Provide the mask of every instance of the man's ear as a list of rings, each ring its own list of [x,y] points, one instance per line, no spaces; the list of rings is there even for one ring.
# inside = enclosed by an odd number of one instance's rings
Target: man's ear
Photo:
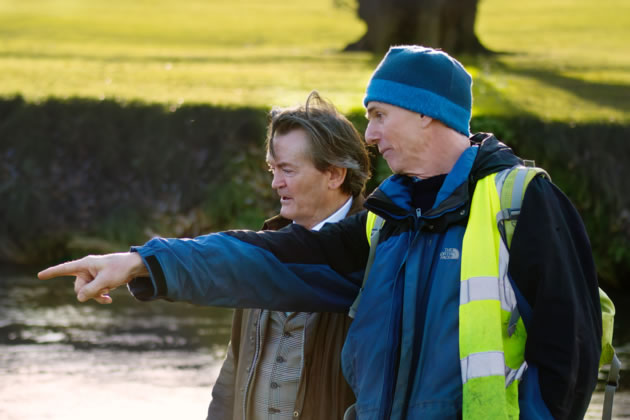
[[[423,114],[420,114],[420,125],[422,128],[426,128],[430,125],[433,120],[433,118]]]
[[[345,168],[334,166],[330,166],[327,170],[329,176],[328,185],[329,189],[336,189],[340,188],[344,181],[347,174],[347,169]]]

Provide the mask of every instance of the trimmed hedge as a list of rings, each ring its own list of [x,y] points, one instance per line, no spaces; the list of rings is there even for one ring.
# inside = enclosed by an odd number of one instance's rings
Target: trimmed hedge
[[[28,103],[20,97],[0,99],[0,221],[0,261],[23,263],[46,263],[91,252],[105,252],[126,249],[130,244],[142,243],[152,236],[192,236],[228,228],[256,228],[277,210],[277,200],[270,186],[262,153],[268,110],[252,108],[223,108],[206,105],[187,105],[176,108],[166,106],[83,99],[50,99],[40,103]],[[544,122],[530,116],[511,118],[481,116],[472,120],[473,131],[493,132],[524,158],[532,159],[549,171],[555,183],[567,193],[582,215],[590,235],[601,280],[608,287],[627,287],[624,279],[630,274],[630,170],[625,163],[630,161],[630,127],[610,124],[587,124],[575,125]],[[367,190],[373,189],[389,172],[381,158],[375,158],[377,168]],[[366,127],[363,111],[348,115],[360,131]]]
[[[271,190],[260,179],[266,176],[260,155],[266,123],[266,111],[258,109],[229,109],[206,106],[186,106],[174,109],[159,105],[78,99],[61,100],[51,99],[41,103],[28,103],[18,97],[0,101],[0,217],[4,222],[0,228],[0,259],[19,263],[51,261],[74,256],[87,250],[96,252],[126,249],[130,244],[143,242],[153,235],[190,236],[225,227],[232,223],[254,226],[271,210]],[[263,206],[253,204],[261,197]]]

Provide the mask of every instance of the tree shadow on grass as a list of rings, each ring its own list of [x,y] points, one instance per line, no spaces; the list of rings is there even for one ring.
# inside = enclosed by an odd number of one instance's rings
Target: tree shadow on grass
[[[492,64],[497,66],[507,73],[523,76],[535,79],[547,85],[565,90],[585,100],[596,104],[602,106],[613,108],[624,111],[630,111],[630,84],[598,82],[589,81],[561,74],[560,72],[537,68],[527,68],[513,66],[497,60]]]
[[[610,83],[591,82],[543,70],[529,69],[518,70],[517,73],[535,78],[547,84],[569,91],[585,100],[601,105],[622,110],[630,110],[630,85]]]
[[[81,61],[109,63],[172,63],[217,64],[274,64],[280,62],[293,62],[326,63],[340,61],[344,63],[350,61],[366,61],[362,54],[324,54],[306,53],[296,54],[287,52],[287,54],[272,54],[255,56],[247,55],[205,55],[201,54],[193,55],[189,54],[175,55],[162,55],[140,54],[136,53],[104,55],[97,52],[93,54],[73,53],[43,52],[34,53],[30,52],[11,52],[0,52],[0,59],[38,60]],[[367,59],[369,64],[377,65],[382,56]]]

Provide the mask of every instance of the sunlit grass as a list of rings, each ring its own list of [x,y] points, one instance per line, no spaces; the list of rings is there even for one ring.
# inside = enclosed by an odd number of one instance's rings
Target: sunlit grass
[[[333,0],[214,0],[183,1],[1,0],[0,8],[0,96],[20,94],[31,100],[74,96],[169,103],[208,103],[235,106],[291,105],[302,101],[310,90],[317,89],[344,110],[360,107],[366,83],[380,57],[364,54],[343,54],[338,51],[362,34],[364,27],[352,10],[334,7]],[[481,0],[477,27],[481,41],[491,49],[509,53],[486,59],[460,57],[475,77],[475,115],[501,115],[528,112],[549,120],[630,122],[630,3],[626,0],[534,0],[527,2]]]
[[[343,46],[362,34],[363,26],[351,10],[334,8],[331,0],[309,1],[182,1],[130,2],[115,0],[106,2],[65,0],[52,2],[43,0],[23,1],[0,2],[0,68],[2,72],[0,95],[21,94],[31,99],[74,96],[176,103],[200,102],[218,104],[264,106],[295,103],[303,100],[310,90],[319,89],[344,108],[359,105],[366,82],[373,67],[371,56],[366,54],[340,54]]]
[[[491,49],[507,53],[498,57],[494,60],[478,61],[474,70],[484,82],[498,92],[499,96],[526,111],[550,120],[630,122],[630,2],[623,0],[563,0],[518,2],[495,0],[481,0],[477,27],[482,41]],[[477,95],[477,104],[482,105],[484,101],[483,95]],[[495,104],[485,105],[492,109]]]

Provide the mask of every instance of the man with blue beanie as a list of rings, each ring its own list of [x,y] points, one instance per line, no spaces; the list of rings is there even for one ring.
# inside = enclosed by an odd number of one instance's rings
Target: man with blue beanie
[[[109,303],[108,291],[125,283],[140,301],[163,298],[209,305],[264,308],[291,311],[350,311],[355,317],[343,346],[342,363],[345,376],[358,401],[346,411],[345,419],[576,419],[584,416],[597,380],[602,328],[597,279],[590,246],[582,221],[572,204],[542,171],[530,172],[513,152],[489,133],[469,134],[472,104],[471,77],[459,62],[443,52],[418,46],[392,47],[372,75],[364,101],[369,121],[365,136],[368,143],[376,146],[394,173],[365,200],[365,211],[314,233],[295,224],[276,232],[229,231],[186,240],[156,238],[128,253],[86,258],[44,270],[39,277],[76,275],[75,288],[79,299]],[[518,199],[504,204],[500,192],[509,183]],[[511,219],[510,204],[521,204],[517,224]]]
[[[441,51],[417,46],[408,46],[404,47],[392,47],[375,71],[368,85],[364,103],[366,107],[370,101],[385,102],[420,114],[424,114],[441,121],[456,131],[468,136],[472,105],[472,78],[459,62]]]

